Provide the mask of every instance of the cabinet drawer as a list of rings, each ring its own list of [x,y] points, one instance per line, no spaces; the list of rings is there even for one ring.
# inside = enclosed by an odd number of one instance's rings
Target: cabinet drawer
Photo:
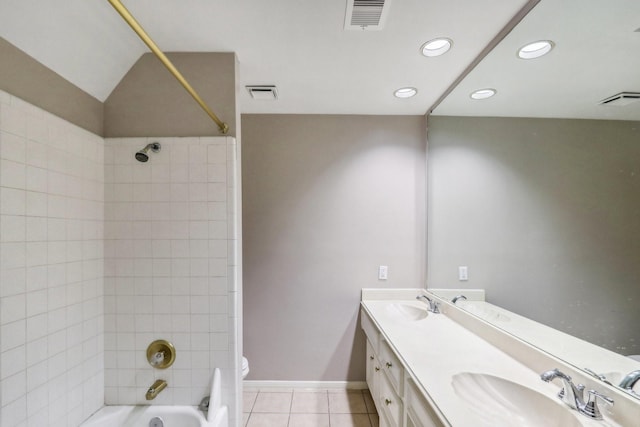
[[[403,393],[403,384],[404,370],[399,360],[391,349],[387,342],[381,339],[380,346],[379,357],[382,370],[386,373],[395,392],[401,397]]]
[[[395,391],[387,375],[380,375],[380,392],[379,407],[386,417],[390,425],[395,426],[402,426],[403,408],[403,403],[401,399]]]
[[[361,321],[360,319],[361,327],[373,347],[374,352],[378,352],[379,338],[380,335],[377,328],[374,323],[365,310],[361,309]]]
[[[380,378],[383,374],[379,367],[380,365],[377,354],[374,351],[371,343],[367,339],[366,350],[366,380],[376,408],[379,412],[379,388]]]

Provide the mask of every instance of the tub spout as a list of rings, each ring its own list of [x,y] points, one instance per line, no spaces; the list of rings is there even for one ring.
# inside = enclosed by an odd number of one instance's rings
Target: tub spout
[[[146,394],[146,398],[147,400],[151,400],[155,399],[160,392],[165,388],[167,387],[167,382],[164,380],[158,379],[160,380],[156,380],[153,384],[148,390]]]

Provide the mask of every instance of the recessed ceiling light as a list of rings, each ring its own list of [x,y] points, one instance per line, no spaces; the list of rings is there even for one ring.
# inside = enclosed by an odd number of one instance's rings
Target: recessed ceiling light
[[[434,57],[442,55],[448,51],[449,51],[452,46],[452,40],[445,38],[437,38],[432,40],[431,40],[422,45],[421,50],[423,55],[427,57]]]
[[[415,96],[418,92],[416,88],[410,87],[406,87],[398,89],[394,92],[394,96],[398,98],[409,98]]]
[[[530,43],[522,47],[518,51],[518,57],[522,59],[533,59],[538,58],[548,53],[553,49],[554,45],[553,41],[547,40],[535,41],[537,42]]]
[[[474,91],[470,95],[471,98],[477,100],[481,100],[489,98],[495,95],[498,92],[494,89],[490,88],[485,88],[487,89],[482,89]]]

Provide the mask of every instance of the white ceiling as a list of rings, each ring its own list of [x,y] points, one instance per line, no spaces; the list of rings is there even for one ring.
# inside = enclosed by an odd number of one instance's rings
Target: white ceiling
[[[425,114],[431,106],[527,1],[520,0],[390,0],[388,21],[382,31],[344,31],[345,0],[304,1],[300,0],[123,0],[125,4],[163,51],[236,52],[240,63],[240,84],[276,84],[280,97],[276,102],[252,100],[245,91],[241,91],[240,108],[242,113],[400,114]],[[0,36],[103,102],[133,64],[147,49],[106,0],[0,0]],[[439,36],[453,38],[454,48],[440,58],[425,58],[418,52],[424,42]],[[400,100],[393,97],[393,90],[403,86],[414,86],[420,91],[413,99]]]
[[[497,47],[492,50],[434,111],[436,115],[543,117],[632,120],[640,120],[640,101],[624,107],[598,105],[599,101],[623,91],[640,92],[640,30],[640,0],[542,0]],[[526,43],[547,38],[557,45],[547,56],[533,60],[522,60],[516,57],[516,51]],[[497,96],[481,101],[472,100],[468,95],[479,88],[496,88]]]

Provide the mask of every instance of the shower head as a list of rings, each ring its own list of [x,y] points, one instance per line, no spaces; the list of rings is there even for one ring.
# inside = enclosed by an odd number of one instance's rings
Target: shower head
[[[147,144],[142,150],[138,151],[135,155],[136,160],[140,162],[147,162],[149,158],[148,151],[150,150],[154,152],[159,152],[161,148],[161,144],[157,142],[152,142],[154,143]]]

